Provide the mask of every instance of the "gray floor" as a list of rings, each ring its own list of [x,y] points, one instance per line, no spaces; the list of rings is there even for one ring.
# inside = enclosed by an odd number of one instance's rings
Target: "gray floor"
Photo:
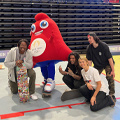
[[[31,100],[27,103],[20,103],[19,100],[18,95],[12,95],[8,86],[7,72],[7,68],[3,69],[0,70],[0,117],[1,119],[14,120],[60,120],[64,120],[68,119],[69,120],[120,120],[120,113],[119,115],[120,107],[120,99],[117,99],[116,105],[114,108],[108,107],[101,110],[97,112],[91,112],[88,104],[83,104],[85,99],[83,97],[75,99],[62,102],[60,98],[63,92],[67,89],[69,90],[69,88],[65,85],[58,85],[63,83],[62,79],[62,75],[59,73],[58,68],[60,64],[64,70],[67,64],[67,62],[58,62],[60,63],[56,64],[56,77],[55,75],[56,84],[57,84],[53,92],[52,93],[52,97],[50,98],[45,98],[43,99],[41,95],[41,90],[42,90],[41,86],[39,86],[43,80],[43,78],[40,71],[40,68],[34,68],[34,71],[35,69],[37,75],[36,82],[36,95],[37,95],[39,99],[36,101]],[[120,87],[120,83],[116,82],[115,83],[116,97],[119,98],[120,98],[120,93],[119,91]],[[104,79],[105,83],[107,84],[106,80],[104,75],[101,75],[102,79]],[[1,64],[3,64],[4,63],[0,63]]]

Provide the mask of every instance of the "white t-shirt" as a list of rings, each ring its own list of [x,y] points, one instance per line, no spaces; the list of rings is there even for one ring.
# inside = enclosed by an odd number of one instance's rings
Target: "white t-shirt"
[[[84,69],[81,70],[81,73],[83,77],[84,81],[89,81],[89,82],[93,87],[95,90],[97,86],[97,83],[95,82],[101,81],[102,87],[101,85],[100,91],[102,91],[106,93],[107,93],[107,88],[104,83],[101,79],[100,75],[99,74],[98,70],[90,66],[89,67],[89,68],[87,72],[86,73]]]

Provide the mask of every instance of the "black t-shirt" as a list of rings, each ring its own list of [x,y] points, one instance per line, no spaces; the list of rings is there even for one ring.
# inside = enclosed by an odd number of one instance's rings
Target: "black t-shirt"
[[[68,67],[71,69],[74,74],[79,75],[81,74],[77,72],[79,71],[77,71],[75,65],[71,65],[70,67],[68,64],[65,70],[67,73],[68,71]]]
[[[109,62],[108,59],[112,58],[112,56],[110,52],[109,48],[106,43],[100,41],[98,44],[98,47],[96,48],[95,49],[91,43],[87,48],[87,55],[86,56],[88,60],[90,60],[94,63],[94,67],[97,69],[101,69],[105,68],[108,64],[109,66]]]

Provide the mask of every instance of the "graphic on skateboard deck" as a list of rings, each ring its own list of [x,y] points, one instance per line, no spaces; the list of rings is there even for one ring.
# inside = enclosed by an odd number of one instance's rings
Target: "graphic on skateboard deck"
[[[47,97],[51,97],[52,93],[51,95],[51,92],[44,91],[44,88],[47,83],[47,82],[43,85],[42,94],[42,98]]]
[[[82,95],[79,90],[80,89],[73,89],[75,90],[66,91],[62,94],[61,98],[61,102],[62,101],[70,100],[75,98],[82,97]]]
[[[29,99],[29,86],[28,79],[27,70],[25,65],[23,62],[23,66],[21,68],[17,67],[16,68],[17,77],[18,91],[20,102],[27,102]]]

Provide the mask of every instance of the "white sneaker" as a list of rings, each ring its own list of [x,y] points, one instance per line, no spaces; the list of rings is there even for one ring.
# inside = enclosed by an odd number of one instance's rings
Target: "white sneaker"
[[[55,87],[55,80],[53,80],[50,78],[48,78],[47,81],[47,83],[44,88],[44,91],[51,92]]]
[[[30,97],[31,99],[36,100],[39,98],[34,94],[31,94]]]

